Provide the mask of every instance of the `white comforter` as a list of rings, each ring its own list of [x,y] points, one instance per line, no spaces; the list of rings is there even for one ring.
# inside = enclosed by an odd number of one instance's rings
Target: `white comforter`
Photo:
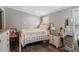
[[[24,46],[29,43],[31,43],[44,40],[48,40],[48,37],[49,31],[45,29],[22,29],[21,34],[20,41],[21,39],[21,45]]]

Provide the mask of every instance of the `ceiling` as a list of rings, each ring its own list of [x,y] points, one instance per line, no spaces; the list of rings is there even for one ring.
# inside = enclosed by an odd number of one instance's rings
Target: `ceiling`
[[[70,6],[10,6],[7,8],[11,8],[14,9],[28,13],[34,15],[38,16],[42,16],[47,15],[54,12],[60,11],[60,10],[68,8]]]

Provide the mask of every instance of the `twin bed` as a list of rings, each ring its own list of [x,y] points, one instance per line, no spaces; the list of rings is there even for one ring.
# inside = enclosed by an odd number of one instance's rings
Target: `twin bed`
[[[45,29],[22,29],[21,34],[21,38],[20,36],[21,42],[22,47],[23,47],[27,44],[36,42],[44,40],[48,40],[48,37],[49,31]]]
[[[49,32],[48,27],[49,29],[49,24],[41,24],[39,28],[29,29],[22,29],[20,35],[19,48],[21,52],[21,45],[23,47],[28,44],[31,43],[38,42],[39,41],[48,40],[49,36],[48,38]]]

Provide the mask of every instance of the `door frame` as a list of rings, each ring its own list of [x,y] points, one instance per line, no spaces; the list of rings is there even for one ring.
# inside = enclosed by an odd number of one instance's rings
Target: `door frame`
[[[5,27],[5,13],[3,8],[0,8],[0,11],[2,15],[2,29],[6,28]]]

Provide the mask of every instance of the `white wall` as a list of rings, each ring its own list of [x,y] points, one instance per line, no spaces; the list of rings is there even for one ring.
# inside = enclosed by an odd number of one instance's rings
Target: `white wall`
[[[40,22],[40,17],[31,15],[23,12],[12,9],[4,7],[6,8],[4,8],[5,10],[5,23],[6,21],[5,25],[7,25],[4,27],[9,28],[13,28],[13,27],[18,29],[25,28],[32,28],[37,26]],[[53,13],[48,15],[50,17],[49,20],[50,18],[50,23],[54,23],[54,25],[57,29],[58,32],[60,30],[58,29],[62,26],[64,26],[64,23],[66,19],[70,16],[71,16],[71,8],[67,8],[69,9],[65,9],[61,11]]]
[[[61,26],[64,27],[65,20],[72,15],[71,10],[71,8],[67,8],[69,9],[65,9],[58,12],[53,13],[49,15],[50,17],[50,23],[54,23],[55,28],[56,27],[58,33]]]
[[[26,28],[33,28],[38,26],[40,22],[40,17],[31,15],[23,12],[12,9],[6,7],[4,8],[5,10],[5,18],[6,24],[6,28],[15,28],[19,29]]]
[[[42,17],[42,23],[45,24],[45,23],[49,24],[49,16],[44,16],[46,17]]]

